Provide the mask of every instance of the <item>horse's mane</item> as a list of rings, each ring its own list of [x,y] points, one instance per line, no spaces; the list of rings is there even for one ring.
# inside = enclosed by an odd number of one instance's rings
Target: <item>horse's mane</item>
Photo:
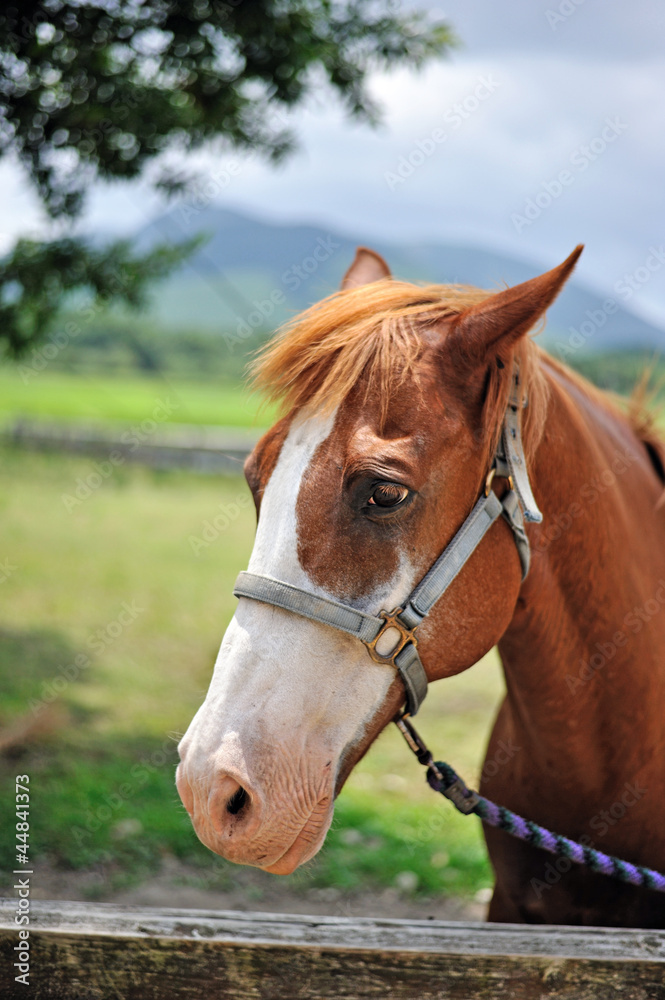
[[[249,369],[253,383],[272,402],[280,401],[286,411],[308,407],[324,414],[332,412],[345,400],[361,379],[365,379],[366,391],[376,388],[386,410],[393,392],[409,377],[417,379],[417,364],[424,347],[422,334],[441,320],[450,319],[495,293],[471,286],[430,284],[421,286],[388,278],[330,295],[287,322],[257,356]],[[620,415],[623,408],[609,395],[539,348],[530,337],[523,337],[515,352],[520,367],[522,391],[528,400],[525,415],[524,438],[528,460],[535,452],[545,426],[549,385],[543,364],[565,376],[595,403]],[[493,430],[486,443],[488,461],[494,453],[511,384],[505,372],[492,366],[485,401],[485,425]],[[627,415],[634,430],[645,443],[663,447],[656,434],[648,407],[636,399]]]
[[[488,292],[467,286],[417,285],[392,279],[385,279],[330,295],[287,322],[260,352],[250,369],[255,384],[273,401],[281,400],[288,409],[311,406],[324,413],[330,413],[347,397],[363,375],[372,383],[377,381],[381,389],[392,390],[412,373],[423,347],[419,331],[460,313],[466,308],[487,298]]]

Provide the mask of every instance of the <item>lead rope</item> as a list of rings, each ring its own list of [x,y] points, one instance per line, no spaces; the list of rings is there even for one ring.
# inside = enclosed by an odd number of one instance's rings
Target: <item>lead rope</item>
[[[588,867],[595,872],[609,876],[632,885],[645,887],[660,892],[665,892],[665,876],[657,871],[622,860],[554,833],[532,821],[527,820],[508,809],[498,805],[468,788],[452,767],[444,762],[435,762],[431,753],[409,719],[403,713],[393,720],[421,764],[427,768],[427,782],[432,788],[450,800],[460,812],[466,815],[474,813],[487,825],[503,830],[509,834],[536,847]]]

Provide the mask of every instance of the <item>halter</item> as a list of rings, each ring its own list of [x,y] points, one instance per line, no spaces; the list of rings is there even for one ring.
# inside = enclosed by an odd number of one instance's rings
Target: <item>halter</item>
[[[418,652],[417,629],[454,580],[499,516],[503,516],[512,531],[522,568],[522,580],[527,576],[530,562],[530,548],[523,521],[542,522],[542,516],[532,493],[527,471],[521,434],[520,407],[520,382],[519,368],[514,367],[509,400],[504,417],[501,436],[486,480],[484,492],[449,544],[400,608],[373,615],[268,576],[242,571],[236,581],[233,594],[279,607],[361,639],[374,662],[395,668],[403,682],[406,695],[406,713],[412,716],[416,714],[427,694],[427,677]],[[501,499],[491,489],[494,476],[508,479],[510,488]]]
[[[432,754],[407,717],[415,715],[426,696],[428,682],[417,648],[416,630],[453,581],[497,518],[502,515],[512,530],[522,568],[522,580],[528,574],[531,552],[523,521],[541,523],[542,515],[535,502],[528,477],[520,429],[520,371],[514,367],[510,395],[502,426],[502,432],[486,482],[484,492],[450,543],[401,607],[373,616],[357,609],[263,575],[240,572],[233,594],[271,604],[355,636],[364,642],[373,661],[395,667],[405,685],[406,706],[393,720],[421,764],[427,768],[427,779],[430,786],[450,800],[462,814],[477,814],[482,821],[534,846],[630,884],[665,893],[665,874],[619,859],[555,833],[489,800],[468,788],[456,772],[445,762],[435,762]],[[501,500],[490,490],[494,476],[508,479],[510,488]]]

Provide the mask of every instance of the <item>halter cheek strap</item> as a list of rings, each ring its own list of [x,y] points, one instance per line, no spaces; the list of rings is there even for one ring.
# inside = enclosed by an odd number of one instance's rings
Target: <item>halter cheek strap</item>
[[[404,606],[376,616],[268,576],[242,571],[236,580],[234,595],[273,605],[346,633],[363,641],[375,662],[392,666],[397,670],[405,688],[407,713],[415,716],[427,693],[427,677],[418,652],[416,630],[447,590],[499,516],[503,516],[512,531],[525,579],[529,569],[530,553],[520,502],[529,521],[542,521],[542,516],[533,497],[527,474],[519,424],[519,374],[516,369],[501,439],[485,491],[447,547],[407,599]],[[490,487],[493,474],[509,478],[512,488],[500,500]]]
[[[511,479],[524,513],[524,519],[528,522],[541,523],[543,518],[534,498],[527,471],[521,431],[520,409],[528,404],[525,396],[521,402],[519,367],[515,365],[513,369],[511,388],[508,404],[504,417],[502,434],[495,458],[495,465],[498,475],[506,475]]]

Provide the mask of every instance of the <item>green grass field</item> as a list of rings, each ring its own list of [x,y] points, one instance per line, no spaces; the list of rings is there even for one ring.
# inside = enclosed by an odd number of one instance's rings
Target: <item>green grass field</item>
[[[7,450],[0,457],[0,734],[17,734],[22,726],[33,727],[26,736],[15,736],[0,757],[3,803],[10,803],[14,774],[31,775],[31,842],[33,855],[68,869],[101,864],[116,883],[157,869],[166,855],[196,862],[211,880],[231,885],[238,869],[215,857],[198,843],[174,789],[175,744],[204,696],[222,634],[234,610],[232,584],[238,570],[246,565],[254,534],[254,516],[243,480],[230,477],[201,477],[121,466],[82,502],[68,509],[63,499],[91,470],[91,460]],[[320,856],[287,880],[290,887],[319,885],[346,888],[392,885],[401,872],[413,872],[407,881],[421,893],[471,894],[492,883],[477,819],[462,817],[426,787],[421,769],[393,730],[385,733],[355,771],[338,800],[334,827]],[[492,655],[467,673],[435,686],[421,715],[423,735],[472,782],[477,779],[489,726],[502,687],[496,660]],[[6,805],[0,811],[1,869],[13,869],[13,813]],[[229,525],[197,556],[191,543],[222,508]]]
[[[95,374],[73,373],[47,368],[41,372],[35,371],[26,364],[0,365],[0,426],[21,417],[70,421],[139,423],[149,417],[159,403],[168,403],[168,420],[173,423],[258,428],[269,427],[274,421],[277,412],[275,406],[266,406],[260,395],[249,390],[239,379],[217,376],[191,378],[99,371]],[[649,361],[642,355],[636,353],[574,359],[579,370],[598,384],[628,396]],[[657,398],[662,401],[665,378],[665,362],[653,369],[651,384],[659,390]],[[665,413],[659,403],[656,407],[659,425],[665,429]]]
[[[173,380],[163,376],[97,375],[75,375],[47,370],[27,376],[25,366],[0,366],[0,422],[4,423],[20,417],[47,418],[93,422],[118,421],[133,423],[149,418],[159,402],[168,404],[170,422],[183,424],[216,425],[234,427],[268,427],[274,420],[274,408],[263,407],[261,397],[233,381],[195,381]]]

